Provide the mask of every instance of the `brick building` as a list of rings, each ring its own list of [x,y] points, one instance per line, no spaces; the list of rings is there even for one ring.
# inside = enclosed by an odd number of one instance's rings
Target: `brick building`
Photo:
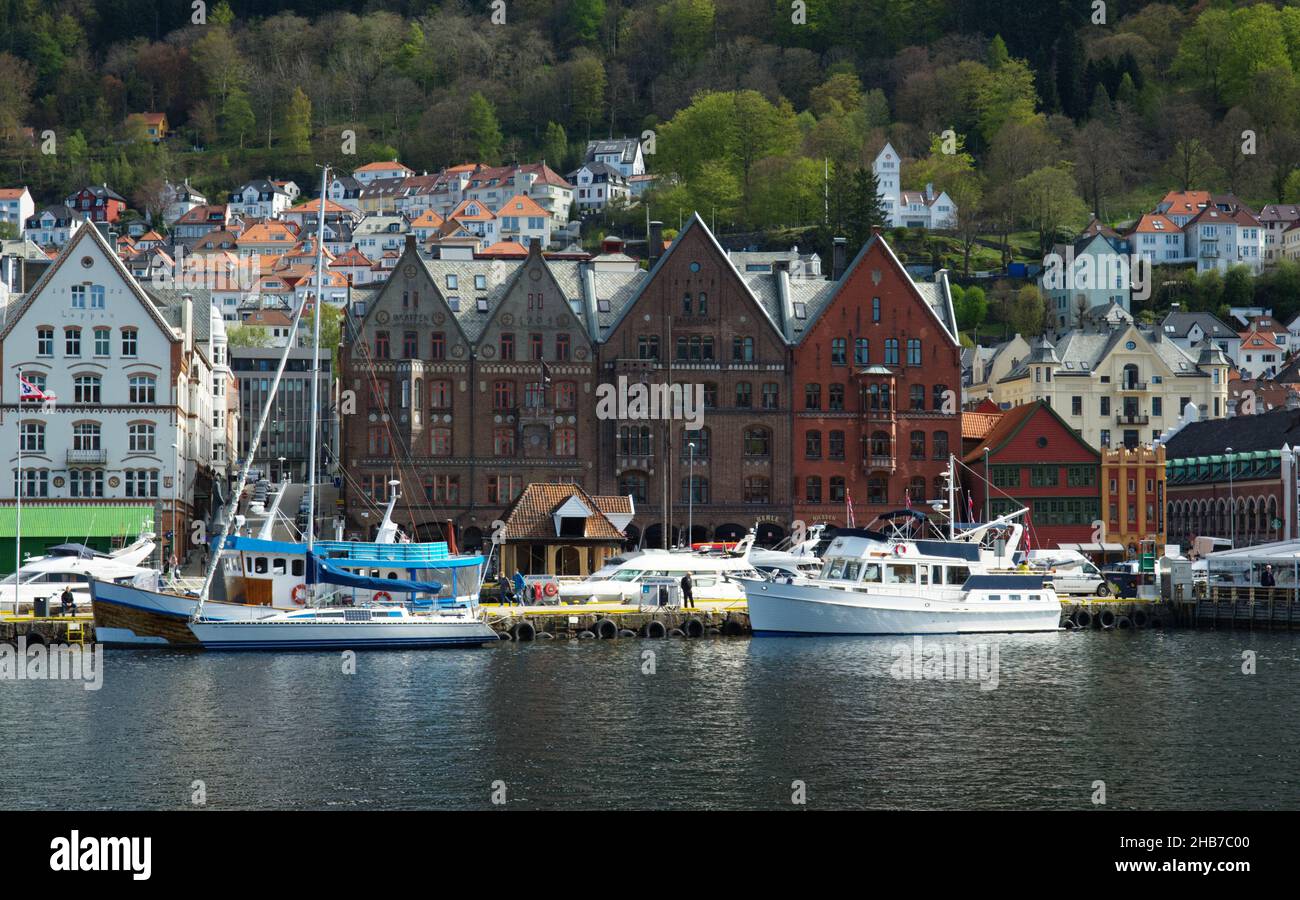
[[[546,260],[535,245],[523,261],[424,258],[410,235],[392,277],[376,291],[356,291],[340,356],[340,401],[347,519],[354,531],[369,532],[378,522],[378,508],[387,501],[389,479],[402,482],[395,520],[421,539],[440,538],[451,520],[463,546],[479,546],[503,511],[533,482],[570,482],[594,491],[598,453],[594,398],[596,355],[592,336],[642,272],[602,255],[586,262]]]
[[[1084,544],[1092,542],[1094,522],[1100,518],[1099,455],[1046,402],[1034,401],[1007,410],[983,441],[965,456],[964,463],[971,470],[963,473],[962,482],[974,506],[976,519],[998,517],[1024,505],[1030,510],[1026,518],[1031,549],[1052,549],[1063,543]]]
[[[834,291],[835,283],[826,279],[792,280],[784,268],[741,274],[698,215],[694,214],[610,327],[600,346],[603,376],[609,383],[679,385],[703,395],[702,427],[693,430],[681,419],[602,421],[599,492],[634,495],[647,546],[661,546],[666,529],[671,541],[692,521],[692,540],[738,538],[757,523],[761,542],[775,541],[789,533],[792,520],[792,468],[798,462],[791,443],[792,387],[792,349],[809,319]],[[652,225],[651,252],[663,245],[656,227]]]
[[[1122,545],[1127,556],[1135,556],[1142,552],[1144,542],[1154,542],[1154,551],[1162,554],[1165,546],[1165,520],[1166,460],[1164,447],[1143,446],[1132,449],[1103,450],[1101,458],[1101,508],[1104,513],[1105,530],[1104,543]]]
[[[796,388],[794,427],[795,519],[846,524],[846,498],[852,498],[856,523],[862,525],[879,513],[912,502],[916,507],[946,495],[945,472],[950,452],[961,454],[961,375],[960,346],[945,272],[940,272],[934,283],[914,283],[883,238],[877,234],[869,240],[837,285],[833,295],[811,319],[793,354]]]

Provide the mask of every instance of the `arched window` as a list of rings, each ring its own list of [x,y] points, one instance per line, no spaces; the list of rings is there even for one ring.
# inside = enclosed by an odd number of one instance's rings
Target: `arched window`
[[[682,459],[689,460],[692,456],[692,449],[690,445],[694,443],[693,456],[696,461],[709,459],[711,455],[711,431],[707,426],[697,430],[691,429],[684,429],[681,442],[682,452]]]
[[[870,456],[877,457],[892,457],[891,441],[889,433],[884,431],[877,431],[872,433],[870,440]]]
[[[846,479],[842,476],[832,476],[829,481],[830,489],[829,498],[832,503],[844,503],[846,499]]]
[[[813,429],[806,432],[805,439],[805,455],[807,459],[820,459],[822,455],[822,436],[821,431]]]
[[[805,479],[805,501],[809,503],[818,503],[822,502],[822,479],[818,476],[810,476]]]
[[[702,475],[692,475],[681,480],[681,503],[704,504],[709,502],[709,479]]]
[[[101,378],[96,375],[76,375],[74,379],[74,402],[79,403],[96,404],[101,402]],[[131,380],[133,394],[135,380],[134,376]],[[144,402],[135,400],[133,395],[131,402]]]
[[[628,471],[619,476],[619,494],[624,496],[631,495],[636,502],[643,503],[647,501],[648,476],[643,472],[635,471]]]
[[[447,410],[452,408],[452,383],[448,380],[439,379],[429,382],[430,400],[430,408],[436,410]]]
[[[805,409],[812,410],[821,410],[821,385],[818,383],[810,383],[805,385]]]
[[[926,432],[919,430],[915,430],[911,432],[911,458],[917,460],[926,458]]]
[[[933,457],[936,459],[947,459],[949,452],[949,432],[945,430],[937,430],[932,434],[933,442]]]
[[[746,428],[744,432],[744,456],[748,458],[770,458],[771,452],[771,433],[769,429],[755,426]]]

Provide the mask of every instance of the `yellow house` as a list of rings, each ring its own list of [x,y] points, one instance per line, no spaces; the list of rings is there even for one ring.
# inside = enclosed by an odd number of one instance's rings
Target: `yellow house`
[[[168,124],[165,113],[143,112],[130,114],[126,120],[127,134],[133,134],[138,130],[156,144],[167,138]]]

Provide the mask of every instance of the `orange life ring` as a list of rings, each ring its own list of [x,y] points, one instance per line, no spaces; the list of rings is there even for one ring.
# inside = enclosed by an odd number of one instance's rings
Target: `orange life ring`
[[[307,587],[304,583],[300,583],[293,588],[291,595],[293,603],[300,606],[305,605],[308,593]]]
[[[391,602],[392,599],[390,594],[385,591],[379,591],[374,596],[374,602],[383,603]]]
[[[544,587],[543,590],[546,596],[550,597],[555,595],[558,591],[557,585],[553,582],[547,582]]]

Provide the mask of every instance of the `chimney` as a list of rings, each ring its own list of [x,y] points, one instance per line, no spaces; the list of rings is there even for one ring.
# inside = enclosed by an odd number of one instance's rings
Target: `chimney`
[[[1177,312],[1180,311],[1180,302],[1172,302],[1170,305],[1171,311]]]
[[[879,236],[881,233],[881,225],[871,225],[871,234],[874,236]]]
[[[649,223],[649,242],[647,258],[651,264],[655,263],[662,253],[663,239],[663,222],[655,220]]]
[[[934,196],[933,185],[932,183],[926,183],[925,194],[927,202],[933,201]]]
[[[182,320],[181,325],[184,351],[187,355],[193,348],[193,298],[191,293],[187,292],[182,295]]]
[[[846,265],[846,257],[847,239],[844,237],[835,237],[833,241],[832,264],[832,271],[831,276],[832,280],[837,281],[843,276]]]
[[[416,236],[413,232],[409,232],[404,236],[405,252],[414,253],[417,249],[417,240]]]

